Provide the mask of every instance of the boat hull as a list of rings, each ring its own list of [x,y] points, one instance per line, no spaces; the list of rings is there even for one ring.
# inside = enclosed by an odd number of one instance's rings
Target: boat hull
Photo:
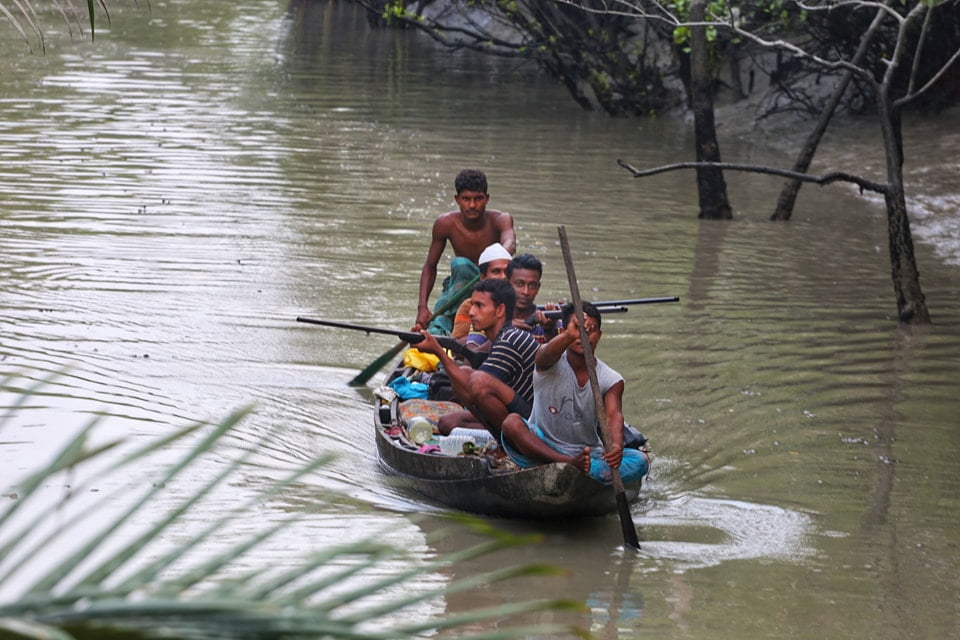
[[[389,436],[381,424],[378,411],[375,417],[375,433],[380,460],[385,469],[399,478],[404,485],[435,501],[454,508],[474,513],[507,518],[542,519],[573,518],[600,516],[617,510],[616,496],[612,487],[600,484],[571,465],[556,463],[540,465],[531,469],[509,470],[492,469],[486,458],[477,456],[447,456],[419,452],[403,439]],[[638,481],[624,487],[627,499],[631,501],[637,497],[641,486]]]

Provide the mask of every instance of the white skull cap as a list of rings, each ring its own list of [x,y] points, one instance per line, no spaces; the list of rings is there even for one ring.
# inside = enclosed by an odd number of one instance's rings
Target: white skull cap
[[[495,260],[503,259],[510,260],[512,257],[510,253],[498,242],[488,246],[481,254],[478,261],[478,265],[482,265]]]

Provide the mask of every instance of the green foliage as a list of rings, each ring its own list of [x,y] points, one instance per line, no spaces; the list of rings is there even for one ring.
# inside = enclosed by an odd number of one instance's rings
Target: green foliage
[[[807,14],[805,10],[798,8],[794,0],[767,0],[739,2],[732,0],[711,0],[705,4],[706,21],[718,24],[735,24],[742,27],[774,32],[787,31],[796,27],[798,23],[806,20]],[[681,21],[689,20],[690,0],[672,0],[664,4]],[[674,29],[673,36],[675,44],[682,47],[684,51],[689,52],[689,26],[680,26]],[[707,31],[707,41],[712,45],[718,44],[721,38],[718,26],[708,26]],[[739,38],[728,34],[726,38],[733,42],[738,42]]]
[[[682,25],[673,29],[673,39],[675,44],[680,47],[685,53],[689,53],[690,27]],[[681,21],[689,20],[691,0],[674,0],[666,4]],[[716,0],[707,4],[706,13],[708,20],[715,20],[728,14],[728,8],[725,0]],[[711,44],[716,43],[718,36],[716,26],[707,26],[706,31],[707,42]]]
[[[223,533],[236,521],[250,522],[263,505],[329,461],[326,456],[306,464],[236,505],[220,518],[205,509],[218,487],[237,483],[249,454],[275,440],[276,433],[268,432],[246,452],[225,447],[221,440],[247,416],[244,408],[217,424],[196,423],[134,447],[118,438],[93,444],[98,419],[93,419],[55,453],[50,461],[2,493],[5,504],[0,505],[0,584],[24,584],[10,600],[0,603],[0,638],[76,640],[110,637],[137,638],[174,637],[184,640],[215,638],[404,638],[496,620],[493,631],[458,637],[511,638],[532,634],[531,628],[503,625],[503,618],[540,610],[581,610],[581,604],[562,600],[527,601],[463,612],[443,618],[402,616],[403,611],[454,593],[518,576],[549,575],[557,570],[539,565],[499,568],[434,588],[412,589],[409,583],[451,564],[537,539],[495,531],[475,521],[470,526],[489,535],[488,541],[429,562],[418,561],[385,543],[389,532],[375,531],[357,541],[330,543],[328,547],[306,553],[287,569],[259,560],[256,552],[271,536],[308,515],[300,511],[226,544]],[[0,386],[6,410],[0,417],[0,431],[42,384],[24,388],[8,377]],[[166,513],[158,512],[158,503],[171,497],[167,488],[186,476],[193,488]],[[143,487],[106,491],[91,509],[88,496],[99,487],[125,487],[139,482]],[[55,509],[47,508],[49,487],[67,486]],[[185,517],[204,523],[200,532],[182,533],[182,523]],[[581,635],[581,631],[555,625],[536,633]],[[153,483],[144,482],[144,469],[161,469]],[[172,450],[180,454],[174,464],[158,463],[156,455],[168,461]],[[52,553],[66,556],[50,567]],[[183,539],[179,546],[169,549],[171,539]],[[448,530],[435,535],[454,535]]]
[[[395,23],[404,18],[413,18],[414,16],[406,11],[404,0],[394,0],[391,2],[386,2],[382,15],[383,19],[389,24]]]
[[[32,47],[35,37],[41,49],[45,51],[45,42],[44,31],[37,10],[44,5],[50,5],[61,17],[73,36],[73,27],[77,27],[78,33],[83,34],[85,24],[89,26],[91,40],[95,39],[96,11],[98,6],[109,24],[110,18],[106,0],[15,0],[11,3],[5,2],[0,3],[0,14],[8,20],[28,45]],[[80,10],[79,5],[86,5],[86,11]],[[12,9],[7,6],[12,5]]]

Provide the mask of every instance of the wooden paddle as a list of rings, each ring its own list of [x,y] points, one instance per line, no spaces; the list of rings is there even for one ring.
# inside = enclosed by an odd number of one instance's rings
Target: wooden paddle
[[[574,305],[590,383],[593,391],[600,431],[605,451],[610,449],[613,441],[606,415],[604,403],[596,371],[596,360],[585,326],[583,308],[569,246],[564,226],[559,226],[558,231],[572,299]],[[633,522],[623,483],[618,468],[611,468],[612,484],[615,491],[618,510],[625,545],[634,549],[640,550],[636,529]]]
[[[373,376],[396,357],[409,343],[401,341],[379,357],[349,381],[349,385],[360,386],[366,384]],[[462,287],[445,303],[433,312],[427,324],[438,316],[443,314],[455,305],[459,305],[480,278],[479,274]]]

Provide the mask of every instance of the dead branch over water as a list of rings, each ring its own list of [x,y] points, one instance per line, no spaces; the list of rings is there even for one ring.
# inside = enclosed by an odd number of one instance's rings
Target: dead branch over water
[[[849,182],[857,185],[861,192],[870,191],[885,195],[888,190],[887,185],[871,181],[856,175],[837,171],[829,172],[819,176],[787,170],[757,165],[721,162],[682,162],[641,170],[634,167],[622,159],[618,159],[617,163],[632,174],[636,178],[645,177],[682,169],[713,168],[724,170],[732,170],[772,175],[817,184],[822,186],[836,182]]]

